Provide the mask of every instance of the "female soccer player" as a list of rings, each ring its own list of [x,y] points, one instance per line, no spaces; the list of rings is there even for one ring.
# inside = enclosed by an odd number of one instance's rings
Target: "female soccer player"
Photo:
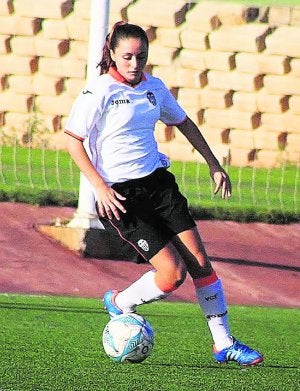
[[[107,231],[114,235],[118,235],[133,247],[139,255],[153,266],[153,270],[149,271],[122,291],[113,290],[105,293],[103,300],[110,317],[134,311],[138,305],[164,298],[182,284],[188,271],[193,280],[199,304],[207,320],[213,341],[213,355],[218,362],[234,361],[242,365],[254,365],[263,361],[263,356],[258,352],[239,342],[231,335],[228,323],[226,303],[221,282],[213,269],[198,232],[195,222],[189,212],[186,199],[180,192],[173,176],[167,169],[170,164],[167,157],[159,152],[154,136],[154,127],[158,120],[177,127],[206,161],[215,184],[215,193],[220,191],[223,199],[231,195],[230,179],[217,160],[196,125],[186,114],[161,80],[144,72],[148,54],[148,41],[146,33],[141,27],[123,22],[117,22],[107,37],[100,66],[100,75],[87,85],[74,103],[66,127],[68,150],[78,167],[91,183],[94,189],[99,218]],[[86,153],[83,142],[88,137],[90,156]]]

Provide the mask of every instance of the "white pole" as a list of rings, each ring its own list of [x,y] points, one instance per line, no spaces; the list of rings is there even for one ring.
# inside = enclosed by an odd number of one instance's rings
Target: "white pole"
[[[101,61],[102,50],[108,30],[109,16],[109,0],[91,0],[89,44],[87,70],[87,79],[88,81],[99,74],[100,69],[96,66]],[[95,208],[95,199],[92,186],[83,174],[80,174],[80,181],[78,206],[72,220],[68,224],[69,227],[91,228],[103,228],[102,224],[99,222]],[[84,144],[84,145],[88,153],[88,139]]]
[[[90,24],[89,47],[88,56],[87,77],[88,81],[93,77],[99,74],[99,69],[97,66],[101,59],[102,51],[106,37],[108,29],[109,17],[109,7],[110,3],[109,0],[91,0],[91,13]]]

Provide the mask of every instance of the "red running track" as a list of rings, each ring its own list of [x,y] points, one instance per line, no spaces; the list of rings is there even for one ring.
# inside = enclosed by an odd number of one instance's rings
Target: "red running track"
[[[34,228],[36,225],[52,223],[57,216],[63,219],[71,218],[76,209],[64,207],[39,207],[26,204],[2,202],[0,206],[0,240],[1,244],[0,263],[0,292],[13,293],[63,295],[101,298],[105,291],[113,288],[122,289],[144,272],[149,269],[149,265],[140,265],[123,261],[101,260],[82,257],[41,234]],[[243,224],[229,221],[198,221],[198,227],[215,269],[223,282],[228,304],[292,307],[300,307],[299,273],[300,269],[300,224],[284,225],[271,225],[260,223]],[[170,300],[195,302],[195,298],[192,280],[188,277],[184,284],[167,299]]]

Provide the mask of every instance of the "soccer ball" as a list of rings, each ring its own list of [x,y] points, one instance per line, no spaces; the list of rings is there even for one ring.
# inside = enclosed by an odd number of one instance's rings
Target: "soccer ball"
[[[114,361],[118,363],[130,362],[131,363],[139,363],[145,360],[149,356],[152,351],[154,343],[154,332],[149,322],[143,317],[135,313],[128,313],[119,315],[111,319],[104,328],[102,339],[104,349],[107,355]]]

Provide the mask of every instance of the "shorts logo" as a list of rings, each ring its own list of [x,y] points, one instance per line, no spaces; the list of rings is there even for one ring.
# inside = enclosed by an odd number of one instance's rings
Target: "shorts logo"
[[[147,93],[147,97],[150,103],[154,106],[156,106],[157,102],[156,103],[156,99],[153,93],[149,91]]]
[[[138,244],[139,247],[143,250],[147,252],[149,251],[149,246],[146,240],[142,239],[140,239],[137,244]]]

